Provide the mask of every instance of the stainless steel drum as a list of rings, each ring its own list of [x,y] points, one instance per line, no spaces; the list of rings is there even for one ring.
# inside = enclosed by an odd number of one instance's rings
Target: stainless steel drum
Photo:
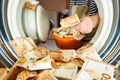
[[[100,56],[103,60],[104,61],[111,64],[116,65],[120,58],[120,10],[120,1],[118,0],[95,0],[96,4],[97,4],[100,15],[100,19],[101,18],[99,26],[95,35],[91,41],[91,42]],[[12,38],[11,33],[10,35],[9,27],[7,19],[7,11],[8,1],[10,0],[0,0],[0,31],[0,62],[4,64],[6,66],[10,68],[15,63],[18,58],[18,57],[11,47],[10,46],[9,42]]]

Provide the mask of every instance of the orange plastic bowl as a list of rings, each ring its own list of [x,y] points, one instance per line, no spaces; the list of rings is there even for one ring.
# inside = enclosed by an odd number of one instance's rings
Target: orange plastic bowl
[[[80,47],[81,41],[79,41],[75,39],[72,37],[68,37],[62,38],[54,34],[54,32],[52,32],[52,36],[55,41],[57,46],[62,49],[76,49]]]

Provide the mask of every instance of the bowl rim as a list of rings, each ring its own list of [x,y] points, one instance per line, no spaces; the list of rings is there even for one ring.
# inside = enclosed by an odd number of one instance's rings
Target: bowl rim
[[[53,30],[52,32],[52,36],[55,40],[56,38],[60,39],[64,39],[64,40],[68,39],[72,39],[77,40],[72,36],[67,36],[63,38],[58,36]]]

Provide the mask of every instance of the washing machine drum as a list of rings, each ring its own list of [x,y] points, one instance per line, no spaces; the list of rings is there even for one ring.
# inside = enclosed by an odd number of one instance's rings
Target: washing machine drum
[[[1,61],[5,62],[6,60],[8,63],[4,65],[11,66],[12,66],[18,58],[18,57],[10,46],[9,43],[10,40],[17,37],[22,36],[30,36],[35,40],[46,41],[49,29],[49,17],[48,13],[42,6],[38,5],[37,6],[34,10],[26,9],[23,10],[24,4],[26,0],[0,0],[0,14],[1,12],[0,23],[1,32],[0,34],[1,38],[1,42],[3,42],[8,50],[11,54],[10,55],[6,54],[5,50],[2,47],[1,50],[3,52],[0,52],[1,57],[3,57]],[[99,54],[103,61],[116,65],[119,60],[120,54],[120,32],[120,26],[119,28],[120,22],[120,15],[119,11],[120,5],[120,1],[118,0],[95,0],[96,3],[99,11],[100,17],[100,23],[96,33],[90,42],[94,44],[93,45],[95,49]],[[36,2],[35,4],[37,4]],[[31,14],[28,14],[29,13]],[[23,28],[25,29],[22,29]]]

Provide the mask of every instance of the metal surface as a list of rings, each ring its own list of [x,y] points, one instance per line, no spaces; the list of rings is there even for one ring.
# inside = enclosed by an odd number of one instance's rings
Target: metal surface
[[[17,56],[11,47],[9,43],[10,38],[11,40],[11,35],[10,35],[7,23],[7,17],[6,16],[7,12],[6,14],[7,10],[6,7],[7,9],[7,4],[8,0],[0,0],[0,17],[1,15],[0,20],[0,34],[1,42],[2,40],[3,44],[5,44],[5,45],[10,52],[12,54],[10,55],[14,57],[14,59],[13,60],[8,56],[5,52],[1,46],[0,50],[0,54],[1,58],[0,57],[1,62],[5,62],[4,63],[7,67],[11,67],[15,62],[16,61],[12,61],[15,60],[17,60],[18,57]]]
[[[102,48],[99,52],[102,59],[104,60],[108,59],[109,61],[106,62],[110,63],[114,63],[115,65],[114,61],[120,61],[115,57],[119,57],[120,55],[120,51],[119,53],[120,48],[119,44],[120,46],[120,10],[119,12],[120,6],[120,1],[118,0],[113,0],[114,14],[113,22],[111,32],[109,35],[109,36],[106,42]],[[112,52],[112,55],[111,59],[106,58],[109,57]],[[115,60],[116,59],[118,60]]]

